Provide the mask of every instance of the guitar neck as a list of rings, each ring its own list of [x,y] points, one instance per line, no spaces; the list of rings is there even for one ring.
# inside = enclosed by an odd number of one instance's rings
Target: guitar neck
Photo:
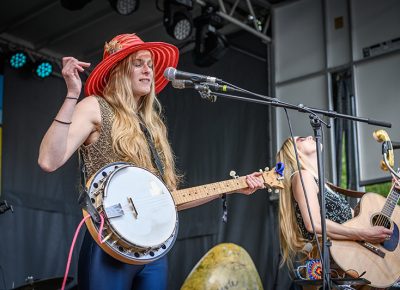
[[[388,196],[387,197],[385,204],[382,211],[383,214],[389,217],[391,217],[392,214],[399,200],[400,196],[400,192],[393,186]]]
[[[172,196],[177,206],[193,201],[220,195],[227,193],[231,193],[240,190],[246,189],[248,186],[245,177],[240,177],[235,179],[222,181],[194,187],[185,189],[179,190],[172,192]]]

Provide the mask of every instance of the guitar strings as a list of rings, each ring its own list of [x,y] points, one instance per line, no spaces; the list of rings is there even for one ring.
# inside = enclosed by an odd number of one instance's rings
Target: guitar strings
[[[375,221],[373,225],[376,226],[383,226],[389,228],[390,228],[390,222],[388,218],[383,214],[381,213]],[[390,199],[393,192],[394,187],[393,185],[388,196],[388,199]],[[384,210],[387,204],[386,203],[383,209]]]

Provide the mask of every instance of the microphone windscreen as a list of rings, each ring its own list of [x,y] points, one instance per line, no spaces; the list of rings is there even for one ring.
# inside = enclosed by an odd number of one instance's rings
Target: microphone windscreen
[[[170,81],[175,80],[175,77],[176,69],[172,67],[167,67],[164,72],[164,77]]]

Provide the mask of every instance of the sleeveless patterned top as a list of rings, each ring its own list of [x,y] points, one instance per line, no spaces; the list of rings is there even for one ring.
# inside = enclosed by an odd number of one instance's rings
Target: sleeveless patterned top
[[[352,218],[352,213],[351,208],[349,204],[345,198],[336,192],[332,190],[325,185],[325,192],[326,214],[326,218],[337,223],[341,224]],[[314,240],[314,235],[307,231],[302,217],[299,206],[294,198],[295,209],[295,213],[296,217],[302,236],[307,240]],[[320,194],[318,194],[318,200],[321,207]]]
[[[87,179],[94,175],[97,171],[106,165],[113,162],[121,161],[124,159],[113,151],[112,144],[111,131],[114,118],[114,114],[109,104],[101,97],[96,97],[100,107],[101,117],[101,125],[99,138],[94,142],[88,145],[81,145],[80,150],[82,154],[83,160],[86,167]]]

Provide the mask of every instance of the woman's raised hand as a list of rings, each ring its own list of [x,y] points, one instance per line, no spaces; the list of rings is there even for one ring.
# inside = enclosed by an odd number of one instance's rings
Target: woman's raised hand
[[[63,67],[62,70],[62,74],[65,80],[67,87],[68,93],[67,91],[67,96],[75,97],[79,97],[82,87],[82,82],[79,73],[84,71],[84,69],[90,66],[90,63],[80,61],[73,57],[62,57],[62,63]]]

